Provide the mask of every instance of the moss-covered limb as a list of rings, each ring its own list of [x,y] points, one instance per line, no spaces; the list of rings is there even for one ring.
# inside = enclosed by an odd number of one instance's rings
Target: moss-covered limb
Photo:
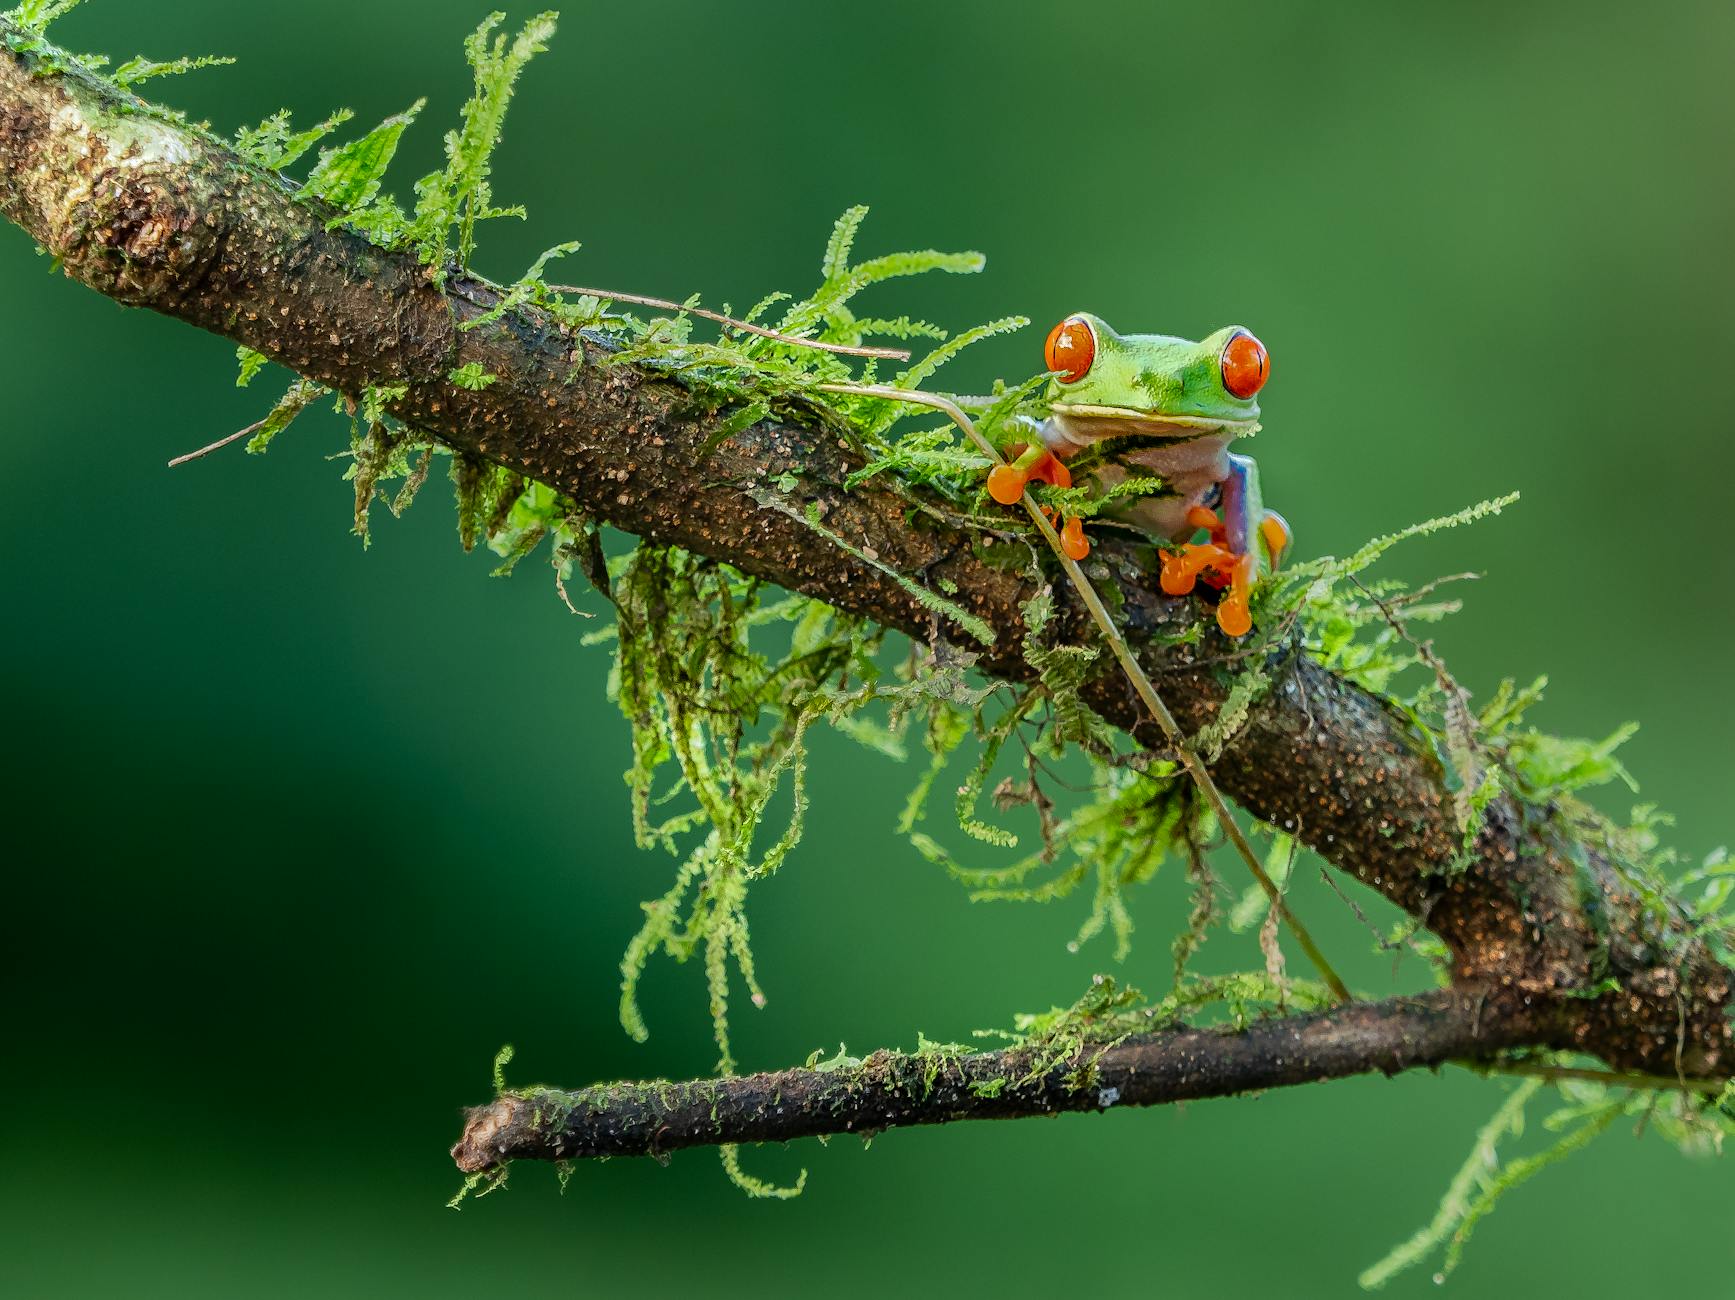
[[[219,141],[40,49],[0,19],[0,210],[60,261],[70,276],[124,303],[149,307],[222,335],[350,397],[391,393],[388,411],[460,452],[495,462],[559,490],[591,518],[696,552],[916,636],[966,636],[916,590],[945,591],[996,635],[980,666],[1009,680],[1036,675],[1022,649],[1022,610],[1034,593],[1028,573],[984,558],[975,535],[943,513],[911,513],[906,497],[870,484],[843,486],[862,465],[838,416],[794,403],[737,430],[715,398],[640,365],[606,365],[607,345],[569,330],[530,302],[499,313],[504,291],[457,268],[435,269],[327,223],[333,213]],[[1422,919],[1451,946],[1459,980],[1543,997],[1587,990],[1611,974],[1620,988],[1595,1000],[1572,998],[1562,1040],[1628,1068],[1714,1073],[1728,1054],[1729,976],[1675,915],[1644,906],[1600,857],[1550,838],[1542,814],[1501,797],[1490,806],[1469,869],[1455,871],[1463,841],[1439,761],[1399,712],[1283,645],[1266,667],[1270,683],[1213,769],[1225,791]],[[1115,591],[1129,640],[1186,728],[1208,723],[1232,680],[1216,633],[1193,638],[1200,605],[1157,592],[1148,547],[1103,538],[1092,557],[1092,576]],[[1103,671],[1087,686],[1086,700],[1111,723],[1137,730],[1138,706],[1120,676]],[[1088,643],[1092,634],[1085,612],[1063,591],[1048,634],[1058,643]]]
[[[461,1170],[474,1174],[516,1159],[554,1160],[625,1155],[660,1155],[688,1147],[842,1134],[870,1135],[892,1128],[975,1119],[1008,1119],[1221,1097],[1378,1071],[1389,1075],[1458,1058],[1476,1058],[1550,1034],[1541,1011],[1443,990],[1420,997],[1359,1004],[1314,1015],[1268,1019],[1239,1031],[1178,1027],[1051,1057],[1035,1046],[963,1055],[878,1052],[857,1063],[688,1082],[612,1083],[570,1092],[540,1087],[507,1093],[471,1111],[452,1156]]]

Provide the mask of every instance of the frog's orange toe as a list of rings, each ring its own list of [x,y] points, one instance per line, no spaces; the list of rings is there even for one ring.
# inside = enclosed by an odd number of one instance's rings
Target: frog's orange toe
[[[1162,552],[1159,582],[1162,590],[1169,595],[1184,595],[1192,591],[1198,578],[1209,570],[1221,574],[1231,572],[1235,557],[1224,548],[1214,543],[1187,543],[1177,551],[1167,550]]]
[[[1282,516],[1273,511],[1266,511],[1260,522],[1260,532],[1274,568],[1279,563],[1292,541],[1292,532]]]
[[[1219,626],[1226,635],[1238,638],[1250,631],[1252,626],[1249,599],[1256,572],[1256,563],[1252,554],[1234,555],[1229,565],[1230,585],[1217,606],[1217,619]]]
[[[1253,625],[1245,594],[1232,589],[1217,605],[1217,621],[1222,631],[1228,636],[1238,638],[1247,634]]]
[[[1216,532],[1223,527],[1217,512],[1205,506],[1195,505],[1188,509],[1185,517],[1188,525],[1197,530],[1201,529],[1210,532]]]
[[[1074,561],[1082,561],[1090,554],[1091,544],[1083,532],[1082,521],[1075,517],[1067,520],[1060,534],[1062,551]]]
[[[1198,573],[1188,564],[1185,555],[1163,551],[1159,575],[1159,585],[1166,594],[1173,596],[1185,595],[1193,591]]]
[[[989,473],[987,486],[990,497],[1000,505],[1015,505],[1022,499],[1027,480],[1025,472],[1010,464],[1002,464],[994,467]]]

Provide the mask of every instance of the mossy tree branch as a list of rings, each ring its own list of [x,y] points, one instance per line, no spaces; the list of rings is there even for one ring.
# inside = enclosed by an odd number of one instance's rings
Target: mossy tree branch
[[[1020,1118],[1207,1099],[1381,1071],[1390,1074],[1525,1044],[1547,1034],[1546,1010],[1494,1005],[1469,992],[1439,991],[1418,998],[1354,1004],[1322,1013],[1262,1020],[1238,1032],[1180,1027],[1055,1054],[1031,1046],[970,1054],[877,1052],[857,1063],[679,1083],[610,1083],[574,1091],[538,1087],[510,1092],[470,1112],[452,1157],[463,1172],[478,1173],[516,1159],[558,1160],[625,1155],[663,1155],[687,1147],[845,1134],[867,1137],[890,1128],[968,1120]]]
[[[675,544],[924,639],[959,635],[913,598],[899,574],[945,589],[996,634],[979,667],[1009,680],[1029,680],[1019,610],[1035,592],[1028,574],[987,561],[969,529],[912,512],[901,494],[843,484],[860,462],[835,414],[800,402],[717,441],[728,412],[715,397],[640,366],[601,364],[609,347],[528,305],[471,328],[501,302],[503,290],[455,266],[436,278],[413,255],[385,250],[327,221],[334,214],[208,134],[179,123],[77,67],[52,67],[9,22],[0,19],[0,212],[53,254],[71,277],[124,304],[151,308],[239,342],[340,393],[402,388],[391,413],[462,453],[487,459],[557,488],[598,519],[655,542]],[[1434,751],[1395,709],[1284,644],[1269,655],[1270,686],[1212,770],[1221,786],[1257,817],[1295,832],[1329,862],[1389,898],[1447,943],[1456,989],[1491,1008],[1542,1007],[1440,1049],[1447,1054],[1515,1042],[1587,1051],[1622,1069],[1712,1077],[1728,1072],[1730,977],[1681,915],[1648,907],[1608,861],[1554,833],[1544,810],[1497,798],[1465,865],[1445,776]],[[1163,597],[1151,580],[1148,547],[1107,540],[1093,554],[1096,577],[1119,590],[1126,636],[1186,727],[1206,724],[1226,694],[1230,648],[1212,631],[1191,639],[1197,604]],[[1415,1028],[1401,1011],[1355,1009],[1352,1020],[1319,1019],[1335,1054],[1320,1076],[1440,1059],[1398,1050]],[[1276,1051],[1278,1030],[1260,1027],[1236,1038],[1190,1032],[1122,1047],[1115,1061],[1244,1060],[1254,1048]],[[1152,746],[1161,744],[1121,678],[1104,671],[1085,692],[1098,712]],[[1058,632],[1081,642],[1092,636],[1085,613],[1059,590]],[[1220,1092],[1300,1080],[1276,1072],[1236,1074],[1224,1064]],[[450,376],[463,369],[496,377],[484,387],[456,386]],[[851,545],[847,554],[801,521],[809,516]],[[1391,1036],[1370,1032],[1387,1015]]]

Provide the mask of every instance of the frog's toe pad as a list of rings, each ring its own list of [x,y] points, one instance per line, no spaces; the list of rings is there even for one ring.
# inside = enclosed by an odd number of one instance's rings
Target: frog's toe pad
[[[1178,565],[1172,565],[1165,560],[1159,575],[1159,584],[1164,593],[1171,596],[1181,596],[1190,593],[1196,584],[1196,574],[1190,572]]]
[[[1090,554],[1091,546],[1090,542],[1083,532],[1082,521],[1076,517],[1067,519],[1060,533],[1062,551],[1073,561],[1082,561]]]
[[[1247,599],[1243,592],[1233,588],[1218,602],[1216,616],[1219,627],[1228,636],[1238,638],[1247,634],[1253,626]]]
[[[1029,478],[1026,472],[1011,464],[1002,464],[994,467],[989,473],[987,486],[990,497],[1001,505],[1015,505],[1021,500]]]
[[[1277,566],[1290,546],[1293,536],[1292,531],[1283,516],[1273,511],[1265,511],[1260,521],[1260,532],[1273,567]]]

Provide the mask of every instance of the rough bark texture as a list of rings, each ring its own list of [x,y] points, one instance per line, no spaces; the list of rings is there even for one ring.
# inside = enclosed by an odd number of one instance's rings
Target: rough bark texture
[[[787,471],[798,485],[784,495],[796,515],[814,505],[829,528],[889,568],[962,593],[959,599],[997,632],[983,670],[1014,680],[1032,673],[1018,650],[1028,578],[979,558],[969,531],[911,512],[900,495],[842,484],[857,462],[832,415],[795,408],[701,451],[728,413],[693,390],[639,367],[598,365],[606,344],[565,330],[535,308],[460,332],[499,301],[499,288],[456,270],[439,286],[414,259],[325,226],[327,214],[207,135],[168,121],[85,73],[53,71],[0,19],[0,211],[61,260],[68,275],[121,302],[155,309],[253,348],[314,380],[353,395],[369,386],[406,385],[395,414],[451,445],[557,487],[601,520],[653,541],[678,544],[917,636],[954,635],[880,570],[840,553],[795,519],[754,500]],[[1222,788],[1260,819],[1293,828],[1329,861],[1420,919],[1450,947],[1458,988],[1491,995],[1490,1007],[1549,1003],[1550,1014],[1525,1020],[1528,1043],[1584,1049],[1621,1068],[1710,1076],[1728,1072],[1730,975],[1675,917],[1648,916],[1606,860],[1555,840],[1542,810],[1496,802],[1467,871],[1447,871],[1458,846],[1450,801],[1436,756],[1393,709],[1290,648],[1271,656],[1272,687],[1213,770]],[[1227,645],[1211,630],[1193,647],[1174,643],[1199,615],[1195,601],[1164,598],[1151,580],[1149,548],[1107,539],[1093,552],[1093,571],[1121,591],[1127,636],[1185,726],[1209,720],[1227,686]],[[1106,671],[1090,688],[1091,702],[1111,721],[1156,744],[1121,677]],[[499,379],[480,393],[453,387],[448,372],[473,361]],[[1083,612],[1061,592],[1061,632],[1082,642],[1092,635]],[[1207,1040],[1225,1054],[1275,1039]],[[1574,999],[1608,975],[1619,991]]]

